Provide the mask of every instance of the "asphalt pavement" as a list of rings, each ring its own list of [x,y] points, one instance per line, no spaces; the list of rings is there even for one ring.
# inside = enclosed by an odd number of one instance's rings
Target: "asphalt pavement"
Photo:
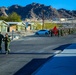
[[[71,43],[75,43],[76,41],[76,36],[74,35],[69,35],[61,37],[57,37],[41,36],[30,35],[32,34],[28,35],[30,36],[23,36],[22,38],[15,40],[11,42],[11,46],[10,49],[11,47],[11,52],[7,55],[6,55],[3,47],[3,53],[0,53],[0,75],[29,75],[33,74],[37,69],[37,72],[39,68],[46,63],[47,63],[48,60],[51,60],[52,57],[57,54],[62,52],[65,48],[67,46],[71,44]]]

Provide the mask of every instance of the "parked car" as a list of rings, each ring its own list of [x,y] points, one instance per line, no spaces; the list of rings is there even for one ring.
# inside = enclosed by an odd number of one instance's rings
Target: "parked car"
[[[43,29],[44,30],[39,30],[34,34],[39,35],[48,35],[49,34],[49,30]]]

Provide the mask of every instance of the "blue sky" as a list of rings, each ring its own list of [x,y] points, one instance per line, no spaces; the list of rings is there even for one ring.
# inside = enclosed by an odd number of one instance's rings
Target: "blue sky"
[[[62,8],[69,10],[76,10],[76,0],[0,0],[0,8],[2,6],[6,6],[6,7],[17,4],[23,6],[25,6],[29,4],[34,2],[43,4],[49,6],[50,5],[55,8],[57,9]]]

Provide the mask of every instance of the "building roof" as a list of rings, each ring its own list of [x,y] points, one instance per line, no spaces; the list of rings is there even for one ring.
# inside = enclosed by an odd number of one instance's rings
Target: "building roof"
[[[9,24],[5,21],[4,20],[0,20],[0,24],[3,23],[5,23],[7,25]]]
[[[13,24],[20,25],[24,25],[25,27],[25,23],[23,22],[7,22],[8,25]]]

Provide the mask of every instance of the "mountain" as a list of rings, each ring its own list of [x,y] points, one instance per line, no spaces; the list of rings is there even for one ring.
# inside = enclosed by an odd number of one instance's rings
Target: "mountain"
[[[6,12],[6,10],[9,10],[5,7],[0,7],[0,16],[8,16]]]
[[[0,17],[1,15],[8,16],[8,14],[13,13],[11,12],[15,12],[20,15],[22,19],[28,18],[30,19],[34,18],[32,19],[42,19],[44,17],[46,19],[58,18],[62,17],[60,18],[67,18],[76,17],[76,11],[75,10],[73,11],[68,10],[61,8],[63,9],[58,9],[58,10],[54,8],[51,6],[46,6],[43,4],[36,3],[32,3],[32,4],[27,5],[23,7],[19,5],[13,5],[7,8],[5,7],[0,7]]]

